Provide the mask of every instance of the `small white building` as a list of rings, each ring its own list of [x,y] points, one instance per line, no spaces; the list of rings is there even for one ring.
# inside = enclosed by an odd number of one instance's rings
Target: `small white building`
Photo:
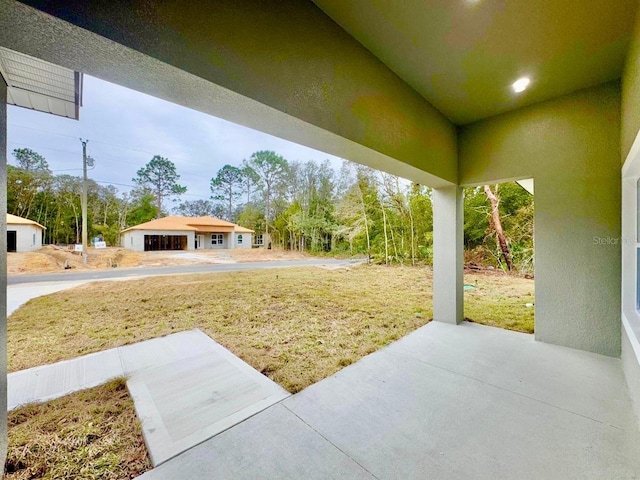
[[[253,231],[233,223],[209,216],[199,217],[168,216],[132,227],[121,231],[121,247],[136,251],[189,250],[213,249],[251,248]]]
[[[7,214],[7,252],[25,252],[34,251],[42,248],[42,243],[45,227],[34,221],[11,214]]]

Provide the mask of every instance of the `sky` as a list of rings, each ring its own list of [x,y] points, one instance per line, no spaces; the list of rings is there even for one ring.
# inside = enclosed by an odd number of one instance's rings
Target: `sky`
[[[95,161],[95,168],[89,171],[89,177],[103,184],[114,184],[120,192],[130,191],[137,170],[142,167],[156,154],[173,160],[181,177],[179,183],[186,186],[188,190],[181,200],[205,199],[210,197],[209,181],[224,164],[238,165],[257,150],[274,150],[289,161],[330,160],[335,169],[339,168],[342,159],[309,148],[141,93],[85,75],[84,80],[83,103],[78,121],[14,106],[8,107],[8,163],[16,165],[12,152],[15,148],[30,148],[44,156],[55,174],[82,175],[82,146],[79,138],[88,139],[87,152]]]

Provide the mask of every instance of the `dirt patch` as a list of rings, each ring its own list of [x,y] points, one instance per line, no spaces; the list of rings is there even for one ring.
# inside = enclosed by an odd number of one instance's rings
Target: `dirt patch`
[[[109,269],[115,266],[124,267],[131,267],[138,266],[143,255],[121,248],[96,249],[91,247],[88,250],[88,260],[85,266],[81,255],[68,247],[49,245],[35,252],[8,253],[8,262],[7,273],[11,275],[46,273],[68,269],[75,270],[90,270]]]
[[[30,252],[26,253],[7,253],[7,273],[11,275],[37,273],[45,273],[59,271],[61,268],[56,259],[49,255],[37,252]]]
[[[88,248],[88,262],[85,266],[81,254],[74,252],[71,248],[49,245],[36,252],[14,253],[9,253],[7,272],[10,275],[48,273],[68,269],[81,271],[117,268],[154,267],[171,266],[238,263],[285,260],[298,260],[310,257],[304,253],[279,250],[257,249],[204,250],[188,251],[146,252],[135,252],[119,247],[111,247],[104,249]]]

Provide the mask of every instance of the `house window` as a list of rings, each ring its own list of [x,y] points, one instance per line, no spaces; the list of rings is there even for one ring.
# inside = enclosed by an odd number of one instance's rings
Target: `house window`
[[[212,246],[213,245],[223,245],[224,239],[224,235],[222,234],[212,234],[211,239]]]
[[[263,235],[261,234],[259,234],[255,236],[255,244],[258,245],[263,245]]]
[[[34,245],[35,247],[36,243],[36,235],[37,234],[33,233],[32,245]]]
[[[237,237],[237,244],[240,245],[243,243],[243,236],[242,234],[238,234]]]

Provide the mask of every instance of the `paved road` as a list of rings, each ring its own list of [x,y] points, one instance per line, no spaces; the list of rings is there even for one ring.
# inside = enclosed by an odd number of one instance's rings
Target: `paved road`
[[[306,260],[254,262],[240,263],[196,265],[140,268],[87,271],[77,272],[69,271],[45,274],[9,276],[7,280],[7,285],[13,285],[29,283],[85,281],[149,276],[162,275],[170,275],[194,273],[224,272],[302,266],[327,265],[346,265],[362,262],[358,260],[311,259]]]

